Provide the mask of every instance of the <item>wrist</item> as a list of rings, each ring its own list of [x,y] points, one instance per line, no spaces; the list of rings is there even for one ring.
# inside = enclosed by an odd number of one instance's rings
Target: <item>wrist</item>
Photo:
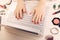
[[[45,4],[46,2],[46,0],[40,0],[39,3],[41,5]]]
[[[23,3],[23,0],[18,0],[17,2],[18,4]]]

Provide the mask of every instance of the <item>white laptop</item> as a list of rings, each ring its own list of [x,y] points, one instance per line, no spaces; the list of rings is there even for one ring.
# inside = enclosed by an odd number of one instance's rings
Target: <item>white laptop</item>
[[[14,11],[17,3],[16,2],[12,2],[12,4],[8,7],[9,9],[7,11],[5,16],[2,16],[2,23],[1,24],[10,26],[16,28],[26,31],[31,33],[38,34],[42,35],[43,33],[43,27],[44,29],[43,25],[44,27],[44,22],[42,22],[39,24],[34,24],[31,22],[32,18],[32,16],[33,15],[29,14],[33,8],[34,7],[37,5],[38,1],[26,1],[25,3],[27,11],[27,14],[24,14],[24,15],[23,19],[21,19],[17,20],[14,15]]]

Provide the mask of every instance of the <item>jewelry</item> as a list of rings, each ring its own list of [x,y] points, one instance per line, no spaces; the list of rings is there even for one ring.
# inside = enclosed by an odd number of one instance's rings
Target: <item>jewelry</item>
[[[58,29],[54,27],[55,28],[51,28],[50,31],[51,33],[55,35],[59,33],[59,30]]]

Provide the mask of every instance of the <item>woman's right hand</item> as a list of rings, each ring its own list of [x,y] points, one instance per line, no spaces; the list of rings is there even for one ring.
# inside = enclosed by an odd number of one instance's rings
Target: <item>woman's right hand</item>
[[[14,12],[16,18],[18,19],[22,19],[23,18],[23,14],[26,13],[26,9],[24,3],[24,1],[22,0],[23,1],[18,0],[16,8]]]

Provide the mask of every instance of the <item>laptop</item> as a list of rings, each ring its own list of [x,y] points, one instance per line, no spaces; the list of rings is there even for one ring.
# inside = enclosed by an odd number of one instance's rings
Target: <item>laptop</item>
[[[44,27],[44,21],[43,21],[39,24],[34,24],[31,22],[32,18],[32,14],[29,14],[34,7],[38,4],[38,1],[25,1],[26,8],[27,10],[27,14],[24,14],[23,19],[20,19],[18,20],[15,18],[14,11],[16,7],[17,3],[16,2],[12,2],[8,7],[7,5],[8,9],[5,13],[7,13],[3,16],[2,17],[2,23],[0,24],[5,25],[12,27],[22,30],[26,31],[27,32],[28,32],[39,35],[43,35]]]

